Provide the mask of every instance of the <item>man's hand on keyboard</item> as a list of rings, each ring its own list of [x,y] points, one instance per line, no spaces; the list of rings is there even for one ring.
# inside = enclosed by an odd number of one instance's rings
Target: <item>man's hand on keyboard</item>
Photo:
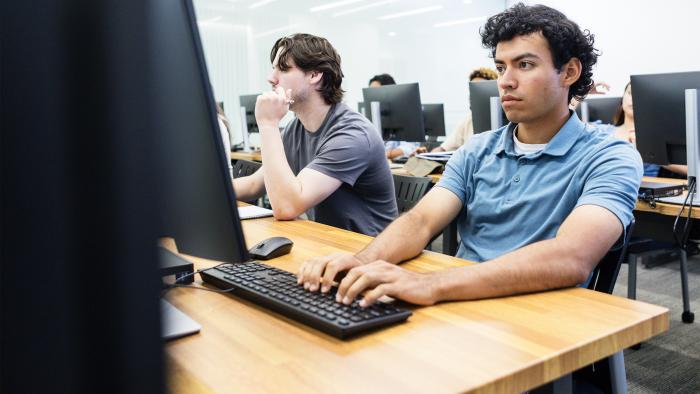
[[[305,289],[312,291],[318,290],[320,285],[321,292],[325,293],[329,291],[333,283],[334,279],[339,272],[345,271],[366,264],[353,255],[348,253],[335,253],[325,256],[319,257],[306,261],[301,267],[297,275],[297,283],[304,285]]]
[[[365,291],[364,297],[359,306],[366,307],[372,305],[381,297],[385,295],[403,300],[414,304],[425,305],[431,305],[438,301],[434,289],[434,278],[429,274],[416,273],[384,261],[376,261],[369,264],[365,264],[351,269],[340,283],[336,296],[336,301],[349,304],[360,294]]]

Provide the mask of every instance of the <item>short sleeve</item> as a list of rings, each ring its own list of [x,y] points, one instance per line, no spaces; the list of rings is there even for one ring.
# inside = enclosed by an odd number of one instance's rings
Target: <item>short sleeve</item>
[[[322,173],[349,185],[353,186],[359,177],[365,170],[368,166],[372,158],[368,156],[371,151],[370,146],[370,142],[363,130],[356,128],[349,128],[336,133],[320,146],[317,154],[314,158],[306,167]],[[381,159],[385,160],[383,154]]]
[[[600,151],[597,158],[593,162],[587,175],[582,193],[577,202],[576,207],[583,205],[596,205],[607,209],[617,216],[625,229],[631,221],[636,203],[643,173],[643,167],[640,155],[629,143],[611,139],[611,143]]]
[[[465,145],[455,152],[447,163],[443,175],[440,180],[436,185],[436,187],[441,187],[450,191],[460,199],[463,205],[466,204],[469,195],[471,194],[469,169],[468,160],[469,156]]]

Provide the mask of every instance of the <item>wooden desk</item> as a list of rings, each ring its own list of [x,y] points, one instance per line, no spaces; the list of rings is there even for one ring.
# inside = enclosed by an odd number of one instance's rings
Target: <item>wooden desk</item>
[[[253,161],[262,162],[262,158],[261,153],[260,151],[246,152],[241,151],[237,151],[235,152],[231,152],[230,155],[231,160],[246,160]]]
[[[409,176],[413,176],[412,175],[408,173],[405,169],[401,168],[396,168],[391,170],[393,174]],[[433,184],[435,184],[441,179],[442,175],[442,173],[438,173],[440,174],[432,174],[426,175],[431,178]]]
[[[190,289],[175,289],[168,294],[171,302],[202,325],[201,333],[168,343],[169,381],[173,392],[400,392],[523,392],[668,330],[668,309],[579,288],[570,289],[481,301],[445,303],[430,307],[413,307],[414,313],[406,323],[346,341],[341,341],[231,296]],[[296,243],[291,254],[268,263],[294,273],[304,260],[317,255],[340,251],[355,252],[372,239],[366,236],[307,221],[278,222],[268,218],[243,221],[248,245],[271,236],[286,236]],[[403,265],[410,269],[423,272],[470,264],[466,261],[426,251],[419,258]],[[198,268],[212,263],[195,259]]]

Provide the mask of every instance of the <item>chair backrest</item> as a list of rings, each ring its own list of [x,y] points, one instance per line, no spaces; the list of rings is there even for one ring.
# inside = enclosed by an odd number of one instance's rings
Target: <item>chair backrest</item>
[[[631,221],[622,237],[624,237],[622,244],[610,250],[601,260],[594,270],[588,286],[588,289],[612,294],[619,272],[621,265],[626,258],[629,244],[634,227],[635,221],[633,217]]]
[[[399,213],[405,212],[411,209],[427,192],[432,182],[431,178],[427,177],[418,177],[393,174],[395,193],[397,205]]]
[[[233,178],[237,178],[250,175],[257,171],[262,165],[262,163],[252,161],[244,160],[237,160],[233,166]]]

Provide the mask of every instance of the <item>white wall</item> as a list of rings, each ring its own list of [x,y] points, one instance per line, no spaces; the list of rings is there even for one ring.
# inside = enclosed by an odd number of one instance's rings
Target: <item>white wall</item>
[[[468,107],[467,76],[473,68],[493,65],[486,50],[481,47],[478,30],[484,21],[436,29],[433,24],[446,18],[458,19],[477,15],[490,16],[513,4],[514,0],[474,0],[469,6],[458,0],[424,1],[412,0],[414,7],[436,2],[444,5],[443,15],[432,13],[386,21],[377,21],[380,10],[350,18],[333,18],[327,13],[310,14],[306,5],[319,3],[314,1],[277,2],[278,6],[257,10],[257,16],[247,9],[247,3],[243,0],[234,15],[250,13],[245,21],[238,21],[224,13],[224,19],[202,24],[200,28],[209,70],[217,99],[224,101],[234,129],[232,140],[241,141],[237,108],[239,95],[254,93],[269,89],[265,80],[270,70],[269,50],[277,37],[295,32],[305,32],[325,36],[339,52],[343,60],[345,100],[353,109],[362,98],[362,90],[371,76],[384,72],[392,74],[399,83],[420,82],[422,102],[445,103],[448,134],[464,116]],[[631,74],[700,70],[700,46],[696,42],[700,0],[667,0],[662,3],[654,1],[552,0],[530,1],[525,3],[542,3],[559,9],[581,26],[595,33],[596,47],[602,52],[594,74],[596,79],[612,84],[611,94],[620,95]],[[220,0],[195,0],[200,20],[210,18],[235,3],[219,1],[213,9],[203,7]],[[260,37],[259,33],[281,25],[292,25],[292,29]],[[403,0],[394,6],[408,6]]]
[[[468,75],[475,68],[494,65],[487,52],[481,45],[478,30],[484,20],[436,29],[435,24],[447,20],[462,19],[475,16],[489,16],[504,9],[505,0],[474,0],[470,5],[461,0],[432,1],[444,5],[443,13],[425,14],[384,21],[377,20],[378,11],[349,18],[334,18],[329,14],[310,14],[301,6],[297,7],[300,12],[270,8],[266,11],[269,18],[275,18],[275,26],[292,25],[295,29],[259,37],[260,32],[270,28],[252,17],[247,26],[239,21],[230,22],[228,18],[199,24],[209,70],[217,99],[225,102],[227,113],[234,128],[232,141],[241,141],[238,113],[232,110],[238,106],[237,95],[261,92],[269,89],[266,79],[270,69],[269,50],[279,36],[296,32],[305,32],[326,37],[341,55],[344,74],[345,102],[355,110],[370,77],[380,73],[391,73],[399,83],[419,82],[423,103],[445,103],[446,130],[449,134],[465,116],[468,108]],[[211,20],[214,13],[206,8],[209,0],[195,0],[199,21]],[[396,6],[425,6],[427,1],[412,0],[412,4],[397,2]],[[287,13],[281,16],[269,14],[274,12]]]
[[[523,1],[529,4],[543,4],[557,9],[565,14],[582,28],[590,30],[595,36],[595,45],[601,52],[594,74],[595,80],[605,81],[612,85],[611,94],[621,95],[630,75],[639,74],[690,71],[700,71],[700,46],[697,42],[700,11],[700,0],[666,0],[662,2],[646,0],[628,1],[594,0],[581,1],[575,0],[541,0],[539,1]],[[509,0],[508,6],[516,2]]]

